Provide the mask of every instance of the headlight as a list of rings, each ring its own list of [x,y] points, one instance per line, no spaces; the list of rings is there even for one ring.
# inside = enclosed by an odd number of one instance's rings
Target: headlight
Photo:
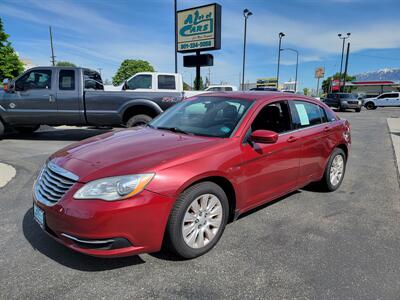
[[[153,178],[155,174],[153,173],[146,174],[141,174],[121,176],[112,177],[104,178],[87,183],[74,194],[74,199],[100,199],[108,201],[112,201],[125,199],[137,194],[144,190],[147,185]]]

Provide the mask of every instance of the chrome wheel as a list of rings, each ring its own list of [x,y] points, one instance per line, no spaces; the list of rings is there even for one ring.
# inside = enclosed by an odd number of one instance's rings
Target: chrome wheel
[[[343,175],[344,167],[344,161],[343,156],[338,154],[338,155],[335,156],[332,162],[330,170],[330,182],[333,186],[337,186],[340,182]]]
[[[223,218],[223,212],[222,205],[218,197],[212,194],[203,194],[195,199],[186,210],[182,224],[182,234],[185,242],[189,247],[197,249],[202,248],[212,241],[215,237],[220,229]]]

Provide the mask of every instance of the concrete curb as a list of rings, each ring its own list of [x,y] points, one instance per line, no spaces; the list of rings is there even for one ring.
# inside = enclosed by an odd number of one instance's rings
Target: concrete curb
[[[9,165],[2,163],[0,163],[0,188],[4,187],[5,185],[15,177],[16,173],[16,172],[15,168]]]
[[[387,121],[394,151],[396,163],[397,165],[398,175],[399,181],[400,179],[400,118],[388,118]]]

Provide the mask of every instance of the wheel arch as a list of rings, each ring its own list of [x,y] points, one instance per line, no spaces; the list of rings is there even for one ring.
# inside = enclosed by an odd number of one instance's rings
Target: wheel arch
[[[157,116],[159,114],[163,112],[159,105],[152,101],[145,99],[136,99],[129,101],[121,108],[122,114],[122,121],[124,125],[132,116],[140,114],[144,114],[148,115],[153,118]]]
[[[223,176],[219,175],[212,175],[210,176],[206,176],[201,178],[197,178],[197,179],[184,186],[181,190],[181,192],[182,192],[190,187],[202,182],[212,182],[216,184],[222,188],[226,194],[228,199],[229,205],[229,211],[228,222],[232,222],[235,218],[236,212],[237,194],[235,190],[234,186],[231,181],[227,178]]]

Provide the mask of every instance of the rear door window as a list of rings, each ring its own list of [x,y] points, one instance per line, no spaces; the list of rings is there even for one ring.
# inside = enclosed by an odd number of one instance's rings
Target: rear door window
[[[295,129],[299,129],[307,127],[321,124],[327,122],[327,117],[323,108],[316,104],[304,101],[293,101],[291,105],[291,110],[293,126]]]
[[[176,88],[175,80],[175,76],[173,75],[158,75],[158,89],[162,89],[175,90]]]
[[[75,90],[75,71],[73,70],[60,70],[59,75],[59,90]]]

